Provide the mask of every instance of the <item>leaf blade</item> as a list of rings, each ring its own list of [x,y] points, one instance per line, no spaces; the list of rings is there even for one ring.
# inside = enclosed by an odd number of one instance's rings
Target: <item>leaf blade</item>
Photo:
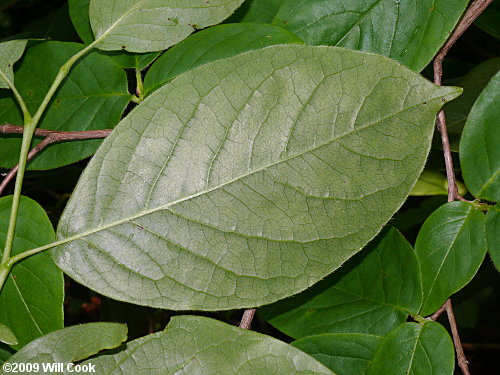
[[[423,167],[436,112],[443,102],[456,96],[459,90],[454,88],[438,88],[386,58],[337,48],[287,45],[270,47],[207,64],[183,74],[153,94],[108,137],[82,177],[75,193],[79,197],[68,204],[58,230],[61,246],[54,252],[58,265],[80,282],[124,300],[176,309],[216,309],[254,306],[270,302],[304,289],[336,268],[371,239],[401,204]],[[340,80],[358,79],[376,62],[377,70],[391,77],[375,75],[359,81],[354,90],[367,93],[363,101],[341,93]],[[336,116],[329,100],[340,100],[342,105],[354,110],[342,121],[332,121]],[[367,207],[373,207],[373,220],[355,234],[354,220],[365,222]],[[381,170],[368,181],[359,163],[367,169]],[[295,224],[286,210],[308,216]],[[394,197],[388,205],[377,206],[378,196]],[[407,97],[400,97],[401,84],[409,90]],[[281,259],[286,259],[290,268],[281,271]],[[413,122],[418,117],[423,128],[416,131]],[[139,289],[126,285],[126,279],[141,285]],[[370,111],[388,104],[386,113]],[[113,277],[104,271],[113,264]],[[331,216],[340,224],[331,228]],[[302,91],[292,90],[291,85],[299,86]],[[351,175],[346,171],[352,168],[358,171]],[[315,209],[305,214],[308,205]],[[324,125],[310,128],[315,122]],[[125,177],[126,184],[116,183]],[[359,143],[360,137],[370,142]]]
[[[28,40],[13,40],[1,43],[0,44],[0,88],[10,88],[10,84],[14,84],[14,79],[13,66],[16,61],[19,60],[24,52]]]

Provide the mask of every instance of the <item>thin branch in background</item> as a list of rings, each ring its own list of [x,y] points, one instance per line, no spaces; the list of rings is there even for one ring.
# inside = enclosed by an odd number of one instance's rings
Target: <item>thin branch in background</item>
[[[493,0],[475,0],[470,6],[450,37],[441,49],[434,59],[433,63],[434,73],[434,84],[441,86],[442,82],[442,76],[443,72],[442,67],[443,60],[451,48],[460,37],[483,11]],[[448,184],[448,201],[461,200],[466,200],[459,194],[456,182],[448,135],[444,110],[442,110],[438,113],[437,120],[437,128],[440,131],[447,174]]]
[[[442,307],[429,317],[430,320],[436,321],[442,314],[442,313],[446,311],[446,301],[445,303]]]
[[[252,321],[256,311],[256,309],[248,309],[244,311],[239,327],[243,329],[250,329]]]
[[[46,147],[50,144],[65,141],[105,138],[111,131],[111,129],[80,131],[58,131],[39,129],[35,129],[35,136],[41,136],[45,137],[41,142],[32,149],[30,151],[28,155],[28,161],[30,160]],[[2,195],[9,183],[13,180],[17,173],[18,169],[18,164],[7,173],[0,185],[0,195]],[[5,125],[0,125],[0,133],[7,134],[23,134],[23,127],[21,126],[7,124]]]
[[[450,37],[436,56],[433,62],[434,74],[434,82],[437,86],[442,84],[442,64],[445,57],[451,48],[460,37],[493,0],[475,0],[469,7]],[[439,131],[440,131],[447,174],[448,184],[448,201],[465,200],[458,192],[451,153],[444,110],[441,110],[438,114],[436,124]],[[438,318],[444,310],[446,311],[450,325],[457,357],[457,362],[464,375],[470,375],[468,367],[468,362],[464,354],[457,327],[452,306],[451,299],[448,299],[444,305],[435,313],[430,318],[434,320]]]
[[[457,356],[457,360],[458,364],[462,371],[463,375],[470,375],[468,367],[468,362],[464,353],[461,342],[453,310],[452,305],[451,299],[448,299],[444,305],[446,310],[454,344]]]

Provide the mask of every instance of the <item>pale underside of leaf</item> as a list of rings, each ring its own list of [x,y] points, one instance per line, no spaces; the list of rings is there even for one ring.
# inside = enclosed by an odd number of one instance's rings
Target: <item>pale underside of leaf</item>
[[[125,50],[133,52],[148,52],[164,50],[185,38],[196,30],[219,23],[229,16],[244,0],[185,0],[181,2],[174,0],[141,0],[137,1],[125,0],[92,0],[89,7],[90,21],[95,37],[97,47],[104,50]]]
[[[439,88],[387,58],[333,47],[275,46],[204,65],[180,76],[156,92],[129,115],[105,141],[84,173],[60,223],[58,248],[55,257],[60,267],[79,282],[114,298],[140,304],[177,309],[202,309],[211,310],[262,305],[303,290],[334,270],[369,241],[404,201],[421,171],[429,148],[435,114],[444,102],[459,95],[457,88]]]
[[[11,87],[14,83],[14,79],[13,66],[16,61],[19,60],[23,53],[27,43],[27,40],[13,40],[1,43],[0,44],[0,88],[7,88]]]

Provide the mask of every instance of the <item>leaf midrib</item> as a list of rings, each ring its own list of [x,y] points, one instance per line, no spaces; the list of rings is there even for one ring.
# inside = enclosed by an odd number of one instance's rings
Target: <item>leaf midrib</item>
[[[53,243],[33,250],[39,251],[51,248],[65,244],[88,236],[142,217],[159,211],[164,210],[188,200],[204,195],[228,185],[253,174],[270,168],[278,164],[283,163],[311,152],[328,145],[336,141],[352,134],[363,130],[382,122],[408,110],[421,105],[423,101],[391,114],[374,122],[349,131],[332,138],[328,141],[286,158],[280,159],[276,161],[252,170],[238,176],[232,179],[212,187],[178,199],[160,206],[146,210],[140,212],[129,216],[123,219],[114,221],[104,225],[98,226],[70,237],[64,238]],[[441,99],[444,95],[440,95],[424,101],[427,103],[437,99]]]

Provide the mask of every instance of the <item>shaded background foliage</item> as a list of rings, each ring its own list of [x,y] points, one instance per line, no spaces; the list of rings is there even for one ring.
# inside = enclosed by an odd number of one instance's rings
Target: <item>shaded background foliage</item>
[[[454,307],[466,355],[470,360],[472,373],[483,374],[492,373],[500,367],[500,321],[497,316],[500,309],[499,289],[500,278],[491,261],[486,260],[472,282],[454,296]],[[98,321],[125,322],[129,328],[129,340],[164,328],[170,317],[178,313],[121,303],[99,295],[66,278],[65,325]],[[69,17],[67,1],[59,0],[0,0],[0,39],[37,38],[80,42]],[[489,59],[500,56],[500,48],[497,40],[491,34],[495,34],[494,21],[499,9],[499,1],[494,1],[488,14],[483,14],[477,22],[467,30],[450,52],[444,62],[444,83],[455,84],[475,66]],[[24,188],[24,194],[34,199],[44,207],[54,225],[58,222],[64,207],[88,159],[72,165],[43,172],[27,172]],[[415,243],[416,236],[425,219],[447,200],[445,195],[428,197],[410,197],[389,223],[401,231],[411,244]],[[293,340],[274,328],[257,315],[253,327],[256,331],[268,334],[288,342]],[[439,145],[432,150],[427,163],[427,169],[444,172],[445,168]],[[218,313],[196,313],[200,315],[212,316],[232,324],[238,324],[242,311],[227,311]],[[367,254],[363,253],[349,261],[346,270],[357,262],[361,262]],[[456,170],[460,174],[459,154],[453,154]],[[422,73],[432,80],[432,67],[428,66]],[[447,320],[443,315],[439,321],[446,326]],[[239,13],[245,12],[245,3]],[[130,92],[134,91],[135,87],[130,87]],[[474,199],[471,195],[464,198]]]

